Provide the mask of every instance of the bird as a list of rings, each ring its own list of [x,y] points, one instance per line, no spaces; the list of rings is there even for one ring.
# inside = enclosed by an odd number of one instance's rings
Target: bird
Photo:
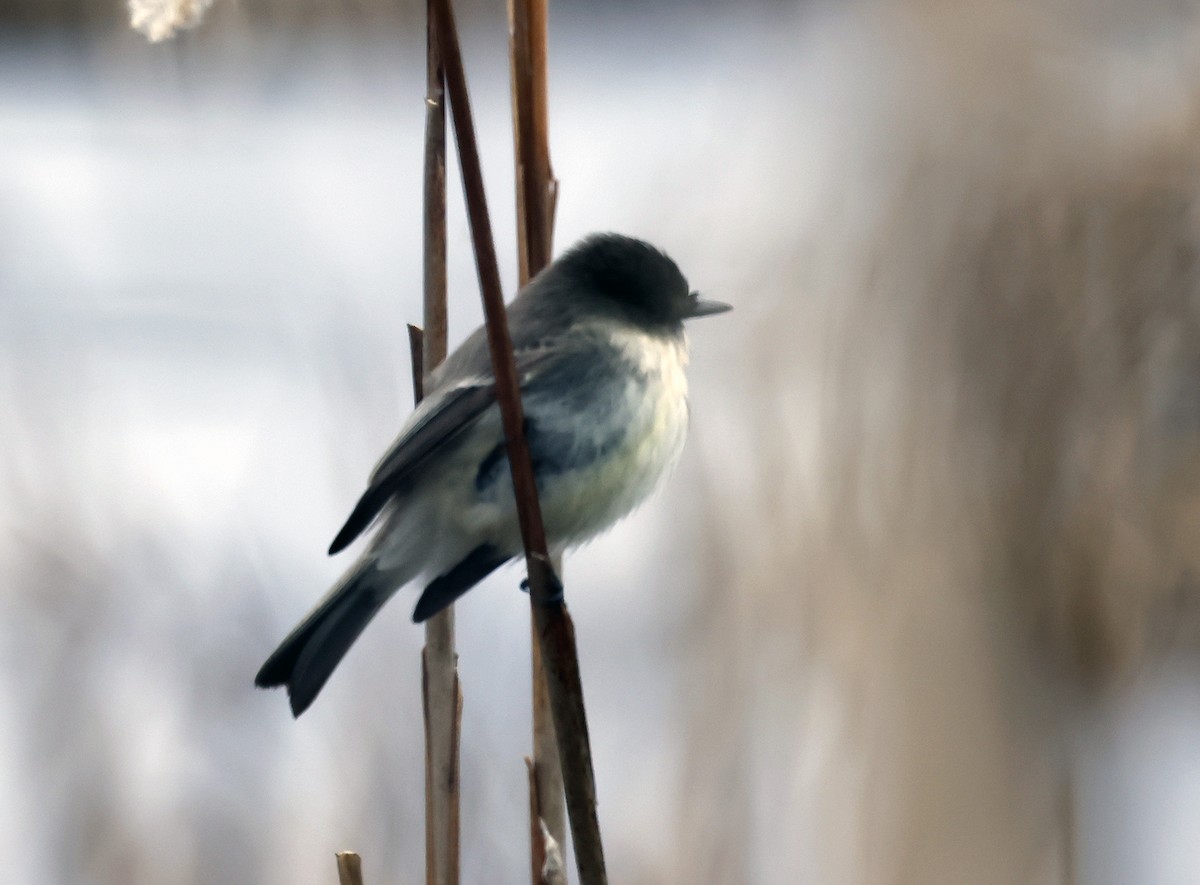
[[[646,499],[680,458],[688,426],[686,320],[724,313],[731,305],[701,298],[668,255],[645,241],[611,232],[588,236],[561,255],[526,284],[506,309],[523,405],[526,435],[551,554],[587,541],[630,513]],[[420,623],[445,608],[498,567],[524,553],[485,328],[474,331],[426,380],[427,392],[370,475],[368,485],[329,548],[330,556],[343,550],[377,521],[377,530],[356,562],[271,654],[254,679],[258,688],[286,687],[294,717],[305,712],[369,621],[401,587],[419,578],[428,581],[415,606],[413,620]]]

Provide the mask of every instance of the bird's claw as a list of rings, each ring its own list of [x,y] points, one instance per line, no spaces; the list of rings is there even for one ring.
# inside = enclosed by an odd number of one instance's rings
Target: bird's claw
[[[547,605],[556,605],[561,603],[565,600],[563,584],[552,569],[547,569],[547,595],[542,604]],[[520,582],[520,588],[522,592],[529,593],[530,589],[529,579],[527,577]]]

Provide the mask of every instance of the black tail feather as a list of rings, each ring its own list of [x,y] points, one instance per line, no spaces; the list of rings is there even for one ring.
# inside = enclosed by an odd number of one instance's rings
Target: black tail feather
[[[259,688],[286,686],[293,714],[298,717],[313,701],[353,643],[390,595],[392,588],[372,564],[358,566],[336,589],[287,636],[258,672],[254,682]]]

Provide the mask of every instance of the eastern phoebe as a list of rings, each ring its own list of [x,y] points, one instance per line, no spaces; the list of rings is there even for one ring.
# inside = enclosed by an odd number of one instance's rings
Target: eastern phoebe
[[[628,514],[646,498],[681,454],[688,422],[684,320],[724,312],[730,306],[697,297],[671,258],[644,242],[612,233],[587,237],[536,276],[507,308],[525,414],[525,427],[551,553],[585,541]],[[304,712],[367,623],[400,587],[419,577],[432,578],[416,604],[413,621],[423,621],[453,602],[493,570],[524,553],[485,331],[480,327],[428,377],[427,394],[371,475],[368,487],[329,549],[331,554],[341,551],[382,515],[382,525],[358,560],[318,605],[283,641],[255,676],[257,687],[287,686],[294,716]]]

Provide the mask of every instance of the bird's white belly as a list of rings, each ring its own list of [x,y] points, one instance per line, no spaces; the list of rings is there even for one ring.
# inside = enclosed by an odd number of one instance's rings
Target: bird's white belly
[[[688,423],[686,374],[686,343],[682,339],[673,341],[620,329],[611,332],[611,339],[638,370],[630,373],[623,392],[612,399],[620,406],[605,421],[617,420],[624,429],[619,444],[583,465],[539,477],[539,498],[550,547],[560,549],[589,539],[634,510],[655,488],[681,455]],[[505,478],[484,496],[476,496],[474,486],[462,488],[469,498],[442,515],[457,524],[454,533],[476,538],[485,537],[498,548],[519,551],[522,546],[510,482]],[[582,449],[595,446],[614,429],[603,421],[594,422],[591,439],[587,422],[577,414],[570,417],[575,444]],[[559,452],[568,463],[576,460],[573,451]],[[485,451],[463,453],[469,458],[482,459]]]
[[[613,333],[612,338],[638,368],[641,380],[629,380],[624,400],[627,404],[627,430],[619,446],[584,469],[565,472],[549,480],[542,492],[543,513],[551,545],[560,547],[584,541],[630,513],[648,497],[681,456],[688,425],[685,342],[621,331]]]

